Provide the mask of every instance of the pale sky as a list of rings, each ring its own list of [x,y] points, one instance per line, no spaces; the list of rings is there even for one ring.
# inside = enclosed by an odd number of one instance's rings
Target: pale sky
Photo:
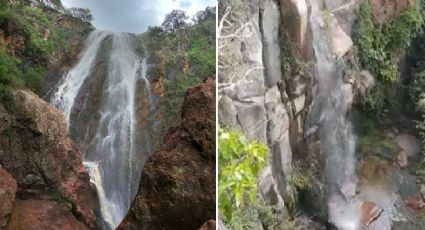
[[[148,26],[159,26],[162,22],[165,15],[175,9],[180,9],[185,10],[190,17],[207,6],[216,6],[216,0],[62,0],[63,5],[68,8],[73,7],[86,8],[90,9],[94,18],[93,25],[98,29],[124,32],[139,33],[145,32]]]

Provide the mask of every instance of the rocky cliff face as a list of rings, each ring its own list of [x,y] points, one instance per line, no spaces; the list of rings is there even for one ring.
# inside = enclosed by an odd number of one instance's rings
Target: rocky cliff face
[[[4,169],[8,171],[17,183],[16,200],[8,229],[38,229],[49,226],[61,226],[67,229],[74,229],[72,226],[80,226],[76,229],[94,229],[98,226],[95,213],[98,207],[95,190],[90,184],[90,178],[82,163],[81,152],[69,137],[66,120],[61,112],[44,101],[32,92],[26,91],[15,91],[14,96],[15,105],[13,112],[8,112],[0,105],[0,163]],[[40,216],[35,222],[30,219]],[[11,194],[15,190],[12,185]],[[13,201],[12,197],[8,199]]]
[[[297,70],[290,70],[294,74],[290,74],[283,68],[283,49],[280,39],[286,33],[280,25],[284,19],[281,15],[281,10],[292,9],[288,14],[283,15],[292,19],[292,27],[288,32],[288,37],[296,39],[294,47],[301,53],[306,54],[308,49],[306,3],[300,3],[288,1],[282,1],[282,7],[274,1],[268,0],[259,2],[255,1],[244,2],[240,1],[223,1],[223,10],[227,6],[230,10],[230,14],[221,15],[233,23],[234,27],[229,29],[223,27],[218,33],[220,45],[225,47],[221,50],[219,60],[224,62],[219,79],[219,122],[221,126],[242,130],[248,138],[258,140],[268,144],[273,158],[271,162],[272,172],[280,196],[286,199],[291,196],[291,189],[288,183],[291,177],[292,165],[291,165],[293,150],[297,148],[302,140],[305,120],[309,105],[311,101],[311,93],[313,86],[313,78],[301,68]]]
[[[214,79],[209,78],[202,84],[188,90],[183,105],[180,125],[169,130],[159,148],[148,160],[145,164],[138,193],[126,217],[118,229],[173,229],[177,227],[183,229],[199,229],[206,220],[215,219],[215,118],[215,86]]]
[[[340,64],[355,65],[356,54],[353,48],[353,28],[357,19],[361,1],[327,0],[322,1],[292,0],[232,1],[220,0],[219,30],[218,34],[220,50],[219,55],[219,111],[218,116],[220,126],[242,131],[248,138],[258,140],[268,144],[272,158],[269,165],[260,176],[260,189],[264,199],[269,204],[281,207],[286,201],[290,206],[293,202],[296,177],[301,165],[301,174],[312,176],[316,191],[303,191],[302,197],[295,197],[308,204],[307,208],[317,218],[326,221],[325,186],[325,169],[327,162],[326,156],[330,151],[324,151],[324,145],[321,141],[323,135],[328,135],[321,123],[329,114],[323,113],[324,104],[320,98],[326,90],[321,74]],[[339,88],[341,95],[334,99],[334,104],[343,103],[348,112],[359,96],[364,95],[375,83],[374,77],[366,70],[359,69],[353,72],[339,72],[343,67],[334,72],[341,75],[342,82]],[[388,22],[406,9],[412,3],[405,1],[370,1],[373,11],[374,20],[378,23]],[[366,222],[376,217],[373,213],[365,214],[369,204],[364,205],[362,221]],[[325,63],[323,59],[333,60],[333,64]],[[347,114],[341,119],[349,119]]]

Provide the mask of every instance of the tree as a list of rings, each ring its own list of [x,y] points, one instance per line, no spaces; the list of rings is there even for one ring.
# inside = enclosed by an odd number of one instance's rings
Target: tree
[[[185,11],[179,10],[173,10],[173,11],[166,15],[162,25],[163,30],[167,32],[174,32],[181,29],[185,28],[189,25],[187,21],[188,21],[189,17],[187,15]]]
[[[87,22],[91,22],[93,19],[93,17],[89,9],[85,8],[78,8],[72,7],[74,8],[70,8],[69,10],[73,17],[80,18],[82,21]]]
[[[193,21],[196,23],[201,23],[206,21],[211,20],[215,21],[216,17],[216,7],[207,6],[205,9],[205,10],[197,12],[193,18]]]

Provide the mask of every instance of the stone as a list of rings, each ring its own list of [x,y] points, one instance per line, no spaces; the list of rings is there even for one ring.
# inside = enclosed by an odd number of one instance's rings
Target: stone
[[[155,94],[161,97],[164,97],[165,90],[165,86],[163,81],[164,81],[163,77],[161,77],[161,78],[153,80],[152,85],[152,90],[154,93]]]
[[[332,49],[334,54],[339,58],[344,56],[352,48],[353,44],[353,42],[350,36],[346,34],[346,33],[339,25],[338,21],[332,13],[329,13],[329,22],[330,36],[332,40]]]
[[[16,180],[20,196],[33,199],[51,199],[58,196],[69,199],[74,208],[72,213],[90,229],[94,229],[98,226],[95,212],[98,208],[98,202],[95,189],[90,185],[90,178],[82,163],[82,156],[81,152],[74,142],[69,138],[67,123],[61,111],[50,105],[32,92],[19,90],[14,93],[15,106],[14,111],[8,115],[9,122],[0,125],[8,125],[8,133],[0,133],[0,163]],[[1,131],[6,127],[0,127]]]
[[[375,78],[368,70],[364,70],[360,72],[359,77],[359,84],[358,88],[360,95],[364,95],[371,89],[375,86]]]
[[[324,0],[324,4],[325,4],[327,10],[331,12],[336,18],[338,22],[339,27],[348,35],[352,35],[352,26],[353,28],[354,23],[358,16],[358,10],[362,1],[360,0],[352,0],[348,1],[344,0]]]
[[[4,229],[6,226],[9,220],[9,218],[13,210],[13,206],[15,199],[15,195],[17,191],[17,184],[14,178],[5,170],[1,168],[1,165],[0,168],[0,221],[0,229]]]
[[[117,229],[121,230],[128,229],[140,230],[147,229],[197,229],[204,224],[206,220],[215,219],[216,214],[215,203],[216,194],[215,127],[215,86],[214,79],[209,78],[203,83],[188,90],[182,106],[182,115],[180,124],[170,129],[164,136],[160,146],[151,156],[144,165],[138,194],[133,202],[127,215]]]
[[[298,113],[302,112],[305,107],[306,98],[305,94],[302,94],[302,95],[298,97],[293,99],[293,106],[295,115],[300,114]]]
[[[366,202],[362,202],[361,206],[360,221],[361,226],[369,227],[373,221],[377,220],[384,210],[372,202],[364,201]]]
[[[224,223],[221,217],[218,218],[217,230],[228,230],[228,229]]]
[[[354,178],[347,181],[341,186],[340,190],[341,192],[344,196],[346,200],[350,200],[352,198],[356,195],[356,186],[358,181],[357,178]]]
[[[201,226],[202,227],[198,229],[200,230],[216,230],[216,221],[212,220],[210,220],[206,222]]]
[[[82,222],[78,221],[72,213],[71,208],[65,203],[58,203],[54,201],[44,200],[34,200],[30,199],[28,200],[17,200],[15,204],[15,208],[10,219],[7,230],[41,230],[39,229],[48,230],[55,230],[59,229],[64,230],[84,230],[88,229]]]
[[[263,199],[267,205],[274,205],[280,209],[284,207],[284,203],[282,198],[277,190],[276,183],[273,177],[272,170],[270,166],[268,166],[259,173],[258,182],[259,180],[259,187],[260,195],[261,193]]]
[[[280,82],[282,78],[281,63],[280,46],[279,35],[280,15],[280,11],[277,6],[275,2],[271,0],[264,0],[262,8],[263,8],[261,16],[262,17],[261,24],[262,22],[261,29],[262,27],[263,60],[265,68],[265,82],[269,88],[277,84],[276,83]]]
[[[218,118],[219,124],[229,128],[232,129],[237,129],[238,124],[237,123],[237,112],[235,107],[231,98],[225,95],[223,95],[219,98],[218,105]]]
[[[412,135],[405,133],[401,133],[397,135],[396,140],[397,143],[400,147],[405,153],[406,156],[409,157],[418,155],[421,152],[422,148],[421,141],[416,137]]]
[[[405,201],[405,206],[410,208],[414,210],[414,211],[418,211],[424,208],[425,204],[424,200],[421,195],[418,195],[410,197]]]
[[[404,151],[400,151],[397,156],[397,165],[402,169],[406,167],[408,163],[408,161],[406,153]]]

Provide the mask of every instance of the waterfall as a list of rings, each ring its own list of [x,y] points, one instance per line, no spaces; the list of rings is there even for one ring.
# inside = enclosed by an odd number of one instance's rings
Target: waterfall
[[[359,203],[355,195],[356,180],[355,169],[355,137],[353,133],[351,122],[346,114],[350,108],[350,103],[344,93],[342,70],[339,61],[333,53],[331,47],[331,43],[327,28],[326,21],[323,16],[324,11],[321,7],[320,1],[311,0],[311,7],[310,21],[313,40],[313,45],[315,56],[315,77],[318,83],[318,90],[315,99],[313,109],[313,113],[320,114],[319,125],[321,129],[320,137],[323,151],[326,155],[326,180],[328,188],[328,201],[329,221],[342,230],[357,230],[359,223]]]
[[[51,96],[50,102],[58,108],[62,110],[69,124],[72,106],[74,105],[74,101],[82,84],[89,75],[91,70],[93,67],[97,53],[102,42],[106,37],[108,33],[101,31],[93,31],[89,36],[87,40],[84,53],[81,59],[78,64],[65,75],[61,83],[56,90],[56,93]]]
[[[91,175],[91,180],[96,186],[103,220],[107,225],[103,229],[115,229],[125,216],[138,190],[143,161],[147,158],[140,155],[135,143],[136,121],[135,109],[137,85],[139,79],[144,79],[146,94],[150,98],[150,85],[146,75],[146,58],[141,59],[136,55],[130,38],[127,34],[121,33],[94,31],[88,38],[86,47],[82,57],[78,64],[65,75],[63,80],[56,90],[51,99],[51,103],[64,111],[66,117],[72,127],[70,116],[77,96],[86,79],[90,78],[99,50],[100,45],[103,41],[112,43],[110,52],[108,57],[105,88],[101,96],[100,109],[96,127],[92,138],[86,144],[84,151],[84,164]]]

